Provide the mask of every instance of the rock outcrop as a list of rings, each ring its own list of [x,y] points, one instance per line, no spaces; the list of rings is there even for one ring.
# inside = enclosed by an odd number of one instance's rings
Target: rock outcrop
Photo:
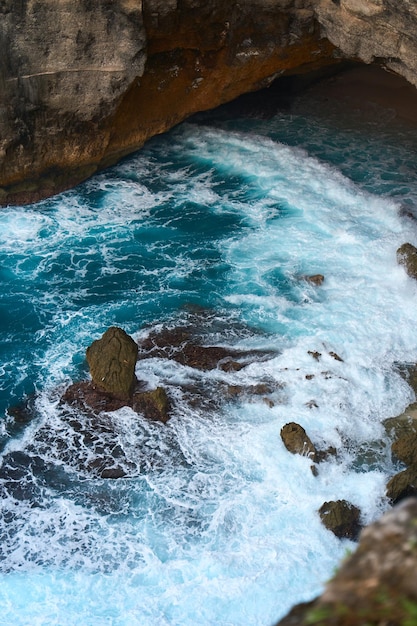
[[[269,85],[277,76],[304,72],[348,59],[374,61],[400,74],[417,86],[417,44],[414,35],[417,23],[417,10],[413,3],[388,0],[244,0],[225,3],[220,1],[176,0],[104,0],[98,4],[79,0],[26,1],[3,0],[0,5],[0,204],[23,203],[37,200],[69,187],[138,148],[151,136],[165,131],[195,112],[213,108],[242,94]]]
[[[94,386],[121,399],[127,399],[132,396],[136,382],[135,368],[138,352],[138,345],[123,329],[116,327],[110,327],[101,338],[93,342],[86,350],[86,356]]]
[[[334,533],[338,538],[345,538],[353,540],[357,540],[361,528],[360,519],[360,510],[355,506],[345,500],[338,500],[326,502],[320,507],[319,512],[321,520],[327,529]]]
[[[367,63],[378,62],[388,69],[403,76],[413,85],[417,86],[417,42],[415,35],[417,24],[417,5],[413,2],[399,2],[395,0],[319,0],[315,4],[316,15],[326,36],[347,58],[359,59]]]
[[[335,576],[327,585],[321,597],[311,602],[296,606],[277,626],[305,626],[309,625],[324,626],[395,626],[417,624],[417,499],[413,498],[403,502],[387,513],[379,520],[362,531],[358,548],[341,566]]]
[[[316,448],[307,434],[304,428],[295,422],[291,422],[283,426],[280,433],[283,442],[288,451],[294,454],[298,454],[309,457],[314,461],[316,458]]]
[[[398,248],[397,253],[397,259],[398,263],[404,267],[408,275],[413,278],[417,280],[417,248],[409,243],[405,243]]]

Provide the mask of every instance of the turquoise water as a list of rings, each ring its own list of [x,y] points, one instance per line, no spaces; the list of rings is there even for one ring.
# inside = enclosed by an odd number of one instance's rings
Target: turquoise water
[[[71,191],[33,206],[8,208],[0,211],[0,330],[2,477],[0,624],[85,625],[266,626],[275,622],[295,603],[317,595],[352,542],[336,538],[323,528],[316,512],[325,500],[345,498],[360,507],[364,524],[373,521],[388,507],[383,490],[393,468],[388,449],[379,446],[361,462],[369,442],[383,440],[382,419],[400,413],[415,396],[394,367],[397,362],[417,362],[417,286],[396,263],[396,249],[406,241],[417,244],[416,221],[412,218],[417,196],[416,133],[401,125],[390,111],[377,110],[368,119],[321,101],[301,98],[293,109],[270,117],[218,118],[186,124],[150,142],[141,152]],[[84,349],[111,325],[120,325],[137,340],[159,325],[192,324],[207,345],[264,351],[270,355],[236,371],[214,370],[203,372],[160,357],[137,362],[137,376],[152,389],[162,383],[173,398],[174,414],[166,425],[150,422],[126,408],[102,416],[94,443],[88,442],[65,416],[58,399],[70,383],[88,377]],[[322,464],[314,478],[307,458],[289,455],[280,439],[280,428],[289,421],[299,422],[320,447],[336,446],[339,456]],[[126,478],[105,481],[92,470],[95,455],[117,453],[128,468]],[[267,383],[269,397],[248,393],[232,399],[218,391],[231,385],[247,389]],[[28,401],[33,419],[14,420],[13,406]],[[311,285],[303,277],[319,273],[326,276],[322,287]],[[184,390],[193,388],[203,396],[194,403]],[[309,352],[322,354],[317,362]]]

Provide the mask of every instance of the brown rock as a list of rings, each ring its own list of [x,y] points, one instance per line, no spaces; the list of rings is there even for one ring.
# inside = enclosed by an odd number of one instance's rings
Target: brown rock
[[[2,204],[34,201],[68,187],[142,146],[146,140],[169,129],[195,112],[210,109],[235,98],[240,94],[265,87],[280,73],[319,67],[340,62],[333,54],[334,47],[322,34],[307,1],[253,2],[242,0],[239,5],[218,0],[174,2],[119,0],[104,0],[100,3],[63,0],[56,2],[19,2],[4,0],[0,6],[1,24],[0,57],[8,60],[0,65],[0,173],[0,200]]]
[[[404,243],[397,251],[397,260],[400,265],[403,265],[408,275],[413,278],[417,280],[417,248],[409,243]]]
[[[131,397],[136,383],[135,368],[137,357],[138,347],[134,340],[121,329],[117,327],[110,327],[103,335],[101,339],[94,341],[86,351],[86,355],[94,385],[104,391],[113,395],[118,398],[125,399]]]
[[[391,450],[395,458],[402,462],[408,466],[417,466],[417,432],[404,435],[392,443]]]
[[[308,282],[316,286],[320,286],[323,284],[324,280],[324,276],[321,274],[314,274],[316,275],[305,276],[304,279]]]
[[[417,403],[413,403],[407,407],[407,409],[399,416],[388,418],[383,422],[384,427],[388,435],[394,443],[399,440],[405,439],[409,437],[413,439],[417,432]]]
[[[166,423],[170,417],[170,404],[168,396],[164,388],[159,387],[154,390],[134,394],[132,407],[136,412],[143,413],[146,418]]]
[[[287,450],[294,454],[298,454],[309,457],[313,460],[315,460],[316,453],[316,449],[314,445],[311,441],[303,427],[296,423],[292,422],[285,425],[281,430],[281,438]]]
[[[387,484],[386,494],[393,504],[395,504],[411,496],[417,496],[417,468],[414,466],[398,473],[391,478]]]
[[[324,503],[319,510],[320,517],[324,525],[339,538],[347,538],[352,540],[356,540],[360,531],[360,510],[355,506],[345,500],[338,500]]]
[[[139,359],[155,357],[169,358],[183,365],[205,371],[218,368],[228,372],[238,371],[247,365],[255,361],[260,360],[276,353],[263,351],[250,351],[236,350],[219,346],[207,346],[201,345],[201,340],[196,329],[191,326],[185,327],[163,328],[157,331],[153,331],[145,338],[139,342]],[[204,322],[199,320],[200,324]]]

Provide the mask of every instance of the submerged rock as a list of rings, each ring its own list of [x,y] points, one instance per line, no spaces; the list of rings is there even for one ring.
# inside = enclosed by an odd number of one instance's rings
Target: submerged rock
[[[405,243],[397,249],[397,260],[400,265],[403,265],[408,275],[413,278],[417,280],[417,248],[409,243]]]
[[[197,329],[191,326],[165,327],[150,332],[148,336],[139,341],[139,352],[138,359],[142,359],[155,357],[172,359],[182,365],[204,371],[208,371],[217,368],[226,372],[233,371],[238,371],[247,365],[256,361],[262,360],[275,354],[273,351],[239,350],[223,346],[203,345],[203,341],[199,334]]]
[[[289,614],[280,621],[276,626],[305,626],[309,625],[326,626],[401,626],[416,624],[417,590],[417,498],[412,498],[386,513],[382,518],[362,531],[358,548],[341,566],[337,573],[327,585],[322,595],[314,601],[294,607]]]
[[[121,399],[126,399],[132,396],[136,382],[135,369],[138,351],[138,347],[135,341],[123,330],[117,327],[110,327],[100,339],[93,342],[86,352],[86,356],[89,366],[93,384],[103,391]]]
[[[334,533],[338,538],[345,538],[353,540],[357,540],[361,528],[360,521],[360,511],[357,507],[345,500],[338,500],[326,502],[320,507],[319,512],[321,520],[327,529]]]

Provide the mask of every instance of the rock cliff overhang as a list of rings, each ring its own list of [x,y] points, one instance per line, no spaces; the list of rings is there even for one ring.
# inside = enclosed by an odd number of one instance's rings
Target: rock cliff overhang
[[[170,128],[195,112],[209,109],[231,100],[241,94],[267,86],[278,76],[307,72],[348,59],[361,59],[367,63],[377,60],[417,85],[417,46],[413,38],[416,29],[417,9],[412,2],[397,3],[392,0],[242,0],[225,3],[220,0],[105,0],[97,4],[88,0],[56,0],[46,3],[39,0],[1,0],[0,10],[0,205],[32,202],[72,186],[142,146],[147,139]]]

